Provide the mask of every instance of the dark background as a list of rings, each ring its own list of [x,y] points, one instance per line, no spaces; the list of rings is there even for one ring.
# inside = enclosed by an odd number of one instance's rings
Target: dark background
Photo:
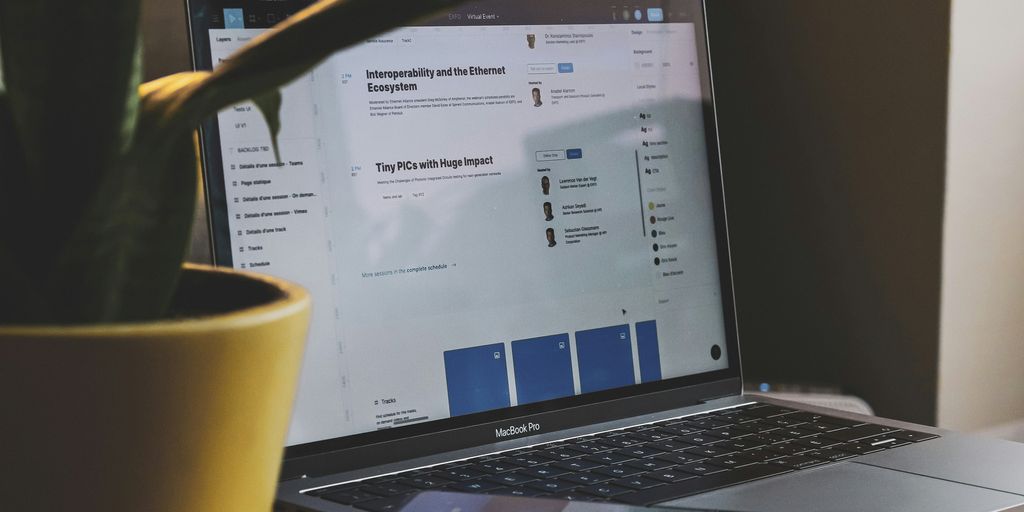
[[[924,423],[936,422],[940,277],[950,2],[929,0],[709,0],[708,15],[729,215],[744,370],[749,380],[834,386],[866,399],[880,415]],[[183,0],[144,0],[146,76],[150,78],[189,68]],[[205,233],[199,231],[192,258],[205,259]]]

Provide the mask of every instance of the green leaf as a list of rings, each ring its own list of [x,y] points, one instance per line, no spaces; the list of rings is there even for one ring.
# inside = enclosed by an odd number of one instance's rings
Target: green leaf
[[[40,283],[28,275],[19,257],[20,242],[26,238],[25,233],[28,228],[21,220],[31,213],[20,210],[20,202],[13,198],[25,185],[24,162],[15,129],[10,101],[5,92],[0,89],[0,155],[3,159],[0,165],[0,190],[15,192],[7,195],[4,201],[0,201],[0,218],[15,220],[4,224],[4,232],[0,239],[0,324],[40,322],[49,318],[52,312],[43,295]]]
[[[55,277],[55,262],[63,256],[81,218],[107,174],[128,148],[135,124],[127,121],[138,102],[138,75],[133,64],[137,56],[139,0],[0,0],[0,47],[5,92],[11,105],[10,120],[17,137],[13,143],[22,167],[10,168],[6,148],[3,157],[4,191],[18,191],[4,196],[6,210],[18,213],[18,230],[5,233],[8,256],[18,262],[19,268],[54,302],[65,293],[65,284]],[[54,314],[63,313],[56,304]]]
[[[197,191],[198,173],[195,142],[192,134],[186,133],[174,140],[169,152],[162,159],[154,159],[144,153],[133,151],[106,175],[96,195],[78,223],[78,228],[58,262],[57,280],[67,286],[61,310],[66,313],[63,320],[77,322],[116,322],[148,320],[162,317],[173,295],[189,243]]]
[[[279,89],[273,89],[270,91],[253,98],[254,103],[261,112],[268,126],[271,138],[276,164],[281,162],[278,140],[278,136],[281,128],[280,113],[280,109],[282,102],[282,96]]]

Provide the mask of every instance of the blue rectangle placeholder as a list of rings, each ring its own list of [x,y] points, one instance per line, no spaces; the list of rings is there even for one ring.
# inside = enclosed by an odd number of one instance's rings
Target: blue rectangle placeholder
[[[503,343],[448,351],[444,352],[444,359],[450,415],[456,416],[510,406],[510,396],[507,373],[505,349]]]
[[[633,367],[631,342],[628,325],[619,325],[576,332],[576,346],[579,368],[581,391],[585,393],[635,384],[635,379]]]
[[[661,380],[662,376],[661,371],[656,322],[653,320],[636,323],[636,329],[638,356],[641,378],[641,382],[648,382]]]
[[[518,404],[525,404],[574,395],[570,347],[568,334],[554,335],[515,341],[511,343]]]

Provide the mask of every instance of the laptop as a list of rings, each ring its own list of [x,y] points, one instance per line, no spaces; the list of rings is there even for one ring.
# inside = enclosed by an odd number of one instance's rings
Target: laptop
[[[280,161],[275,159],[266,124],[251,103],[228,108],[205,124],[200,134],[215,264],[279,276],[303,284],[314,297],[312,322],[278,489],[277,509],[310,511],[397,511],[421,490],[616,503],[631,506],[756,511],[829,510],[997,511],[1024,503],[1024,446],[900,422],[744,395],[705,16],[700,0],[622,2],[521,0],[475,2],[376,37],[336,54],[283,90]],[[210,69],[255,36],[307,5],[295,0],[188,0],[193,55],[197,69]]]

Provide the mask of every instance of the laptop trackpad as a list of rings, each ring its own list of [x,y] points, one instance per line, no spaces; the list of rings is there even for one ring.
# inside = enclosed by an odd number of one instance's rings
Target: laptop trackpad
[[[960,512],[996,510],[1024,502],[1023,496],[856,463],[841,463],[820,468],[802,471],[657,505],[661,507],[688,507],[719,510],[759,512],[826,511],[847,511],[890,510],[932,512]]]

